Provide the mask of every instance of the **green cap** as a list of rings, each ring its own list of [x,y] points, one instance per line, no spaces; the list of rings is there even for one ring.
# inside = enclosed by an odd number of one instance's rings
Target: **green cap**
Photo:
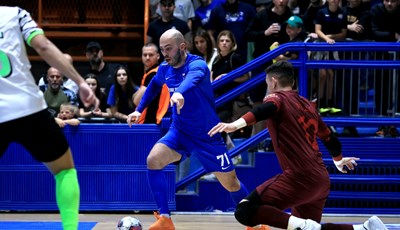
[[[297,16],[292,16],[285,22],[288,22],[286,23],[292,27],[296,27],[299,28],[303,27],[303,22],[301,18]]]

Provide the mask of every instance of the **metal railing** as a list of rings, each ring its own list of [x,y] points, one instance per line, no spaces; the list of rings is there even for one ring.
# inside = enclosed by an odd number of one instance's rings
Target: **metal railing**
[[[236,78],[263,65],[279,55],[288,51],[294,51],[299,53],[299,59],[290,61],[298,71],[299,75],[298,80],[298,88],[300,95],[311,99],[310,80],[311,75],[309,70],[321,69],[325,68],[330,69],[339,69],[343,70],[362,69],[370,70],[372,69],[395,70],[400,69],[400,60],[370,60],[366,59],[360,60],[349,59],[335,60],[311,60],[309,57],[309,52],[324,51],[353,52],[394,52],[398,53],[400,50],[400,43],[364,42],[339,42],[329,46],[325,43],[286,43],[273,50],[234,70],[222,78],[211,83],[214,90],[219,88],[225,84],[232,81]],[[354,126],[367,126],[392,125],[400,127],[400,118],[395,118],[393,113],[391,117],[374,116],[354,117],[349,116],[341,117],[324,117],[324,121],[329,125]],[[244,93],[248,92],[265,81],[265,73],[256,75],[236,88],[216,98],[216,107],[220,106]],[[230,156],[234,157],[242,153],[269,137],[268,129],[265,129],[229,151]],[[205,168],[201,167],[195,171],[176,183],[176,190],[180,190],[196,180],[206,173]],[[398,97],[393,97],[393,103],[398,103]],[[343,76],[348,78],[348,75]]]

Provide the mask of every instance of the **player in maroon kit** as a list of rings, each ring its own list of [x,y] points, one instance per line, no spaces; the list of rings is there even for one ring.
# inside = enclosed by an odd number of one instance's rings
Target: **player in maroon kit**
[[[268,94],[264,100],[264,104],[247,113],[237,120],[231,123],[219,123],[208,132],[210,136],[220,132],[233,132],[248,125],[252,125],[261,120],[267,120],[267,125],[279,163],[283,172],[259,185],[256,189],[240,202],[235,211],[235,217],[242,225],[253,226],[264,224],[274,227],[291,230],[358,230],[387,229],[380,219],[374,215],[362,224],[355,225],[345,224],[320,224],[323,209],[330,190],[330,178],[317,143],[317,137],[321,139],[331,155],[337,169],[343,173],[354,169],[359,158],[342,156],[341,143],[322,120],[317,111],[310,101],[299,95],[297,91],[293,90],[294,80],[293,65],[288,61],[278,61],[266,69],[266,82],[268,86]],[[283,211],[291,207],[291,215]]]

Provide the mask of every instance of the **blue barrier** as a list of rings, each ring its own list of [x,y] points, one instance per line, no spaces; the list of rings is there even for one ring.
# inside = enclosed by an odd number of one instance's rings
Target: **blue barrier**
[[[130,210],[158,210],[147,181],[146,157],[154,144],[166,131],[155,125],[135,125],[130,128],[125,124],[82,124],[76,127],[65,126],[64,132],[70,144],[74,157],[81,189],[81,211]],[[12,144],[6,152],[0,162],[0,179],[2,186],[0,193],[0,210],[15,210],[34,211],[57,210],[55,199],[54,182],[52,176],[42,164],[34,160],[20,145]],[[168,199],[170,210],[176,210],[176,205],[174,193],[175,189],[175,166],[167,166],[165,171],[169,186],[170,195]]]

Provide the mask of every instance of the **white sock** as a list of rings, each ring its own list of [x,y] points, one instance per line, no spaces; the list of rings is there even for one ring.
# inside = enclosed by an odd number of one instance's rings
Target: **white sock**
[[[165,217],[170,218],[170,215],[168,214],[160,214],[160,216],[164,216]]]
[[[293,216],[290,216],[288,224],[287,230],[293,230],[297,228],[303,229],[305,226],[305,219],[303,219],[296,217],[292,215]]]

